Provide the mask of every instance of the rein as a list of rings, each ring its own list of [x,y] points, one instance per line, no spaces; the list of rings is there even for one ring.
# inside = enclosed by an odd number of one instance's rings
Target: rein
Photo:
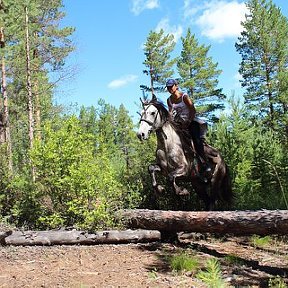
[[[152,130],[156,131],[156,133],[160,131],[162,131],[164,138],[167,139],[167,135],[164,132],[161,126],[160,128],[159,126],[158,130],[155,126],[155,123],[159,114],[160,114],[159,109],[158,107],[154,105],[156,107],[157,109],[157,113],[155,117],[153,122],[142,117],[141,118],[139,122],[142,123],[140,122],[145,122],[152,127]],[[149,107],[149,106],[154,104],[150,104],[149,104],[146,109],[145,108],[143,113],[144,114]],[[164,123],[166,122],[165,120]]]

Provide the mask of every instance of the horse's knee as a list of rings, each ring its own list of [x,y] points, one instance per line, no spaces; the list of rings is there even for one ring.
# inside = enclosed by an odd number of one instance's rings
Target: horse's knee
[[[148,166],[148,170],[150,173],[154,173],[156,170],[157,172],[161,170],[161,169],[158,165],[154,165],[152,164]]]

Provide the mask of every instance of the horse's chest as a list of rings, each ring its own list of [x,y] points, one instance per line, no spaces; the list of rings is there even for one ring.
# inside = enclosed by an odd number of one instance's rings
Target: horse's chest
[[[159,163],[161,167],[165,169],[165,170],[172,171],[179,167],[184,167],[188,165],[186,157],[185,158],[181,150],[174,147],[172,148],[174,149],[158,149],[157,152],[158,163]]]

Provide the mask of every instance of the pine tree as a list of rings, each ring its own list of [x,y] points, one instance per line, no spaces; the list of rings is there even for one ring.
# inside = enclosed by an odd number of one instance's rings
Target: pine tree
[[[288,192],[286,188],[288,179],[287,174],[287,162],[286,151],[278,138],[273,135],[273,131],[262,125],[260,121],[252,121],[250,116],[251,112],[246,105],[240,104],[239,98],[236,102],[233,97],[229,101],[231,114],[220,115],[220,120],[209,133],[209,138],[213,145],[220,150],[230,169],[235,196],[234,209],[258,209],[262,208],[269,209],[286,209],[287,206]]]
[[[254,116],[263,120],[263,123],[274,130],[281,130],[286,132],[286,137],[288,137],[288,76],[288,22],[286,17],[282,14],[280,9],[270,0],[248,0],[247,7],[249,11],[242,25],[244,29],[236,45],[236,50],[241,54],[242,59],[239,71],[243,78],[242,85],[246,90],[244,95],[246,102],[254,112]]]
[[[1,144],[5,143],[7,147],[6,152],[7,152],[8,166],[9,171],[12,175],[13,173],[12,148],[11,140],[10,123],[9,102],[8,98],[7,87],[6,55],[5,44],[5,35],[4,31],[5,29],[4,24],[3,17],[5,17],[5,8],[0,0],[1,21],[0,32],[0,37],[1,59],[1,89],[3,101],[0,107],[1,124],[0,137],[0,142]]]
[[[142,63],[148,68],[142,72],[150,77],[150,86],[142,85],[139,87],[145,91],[150,91],[152,95],[157,91],[163,91],[165,86],[163,86],[165,83],[167,78],[171,77],[173,75],[173,71],[172,67],[175,63],[175,59],[170,59],[170,54],[173,50],[175,46],[174,37],[172,34],[165,35],[163,29],[161,29],[160,32],[151,31],[148,36],[145,44],[144,45],[144,53],[146,57],[145,61]]]
[[[9,80],[7,87],[7,92],[10,97],[10,112],[11,134],[13,149],[17,154],[14,159],[18,158],[20,163],[27,163],[27,148],[33,146],[34,135],[41,140],[41,124],[46,118],[51,118],[53,90],[56,85],[50,81],[49,72],[53,72],[53,80],[59,81],[60,76],[56,79],[56,72],[62,72],[61,78],[64,75],[63,69],[65,62],[65,58],[74,48],[69,37],[73,33],[74,29],[70,27],[60,27],[60,22],[65,15],[60,9],[62,8],[62,0],[56,0],[51,1],[37,0],[29,1],[29,5],[26,5],[28,1],[20,0],[16,2],[12,0],[4,0],[5,14],[3,18],[3,26],[5,27],[6,57],[7,77]]]
[[[196,100],[201,100],[198,102],[205,104],[205,100],[209,100],[209,105],[203,108],[205,112],[211,112],[219,108],[223,108],[223,104],[217,103],[216,98],[223,98],[222,89],[217,89],[219,75],[222,71],[217,69],[218,64],[213,62],[212,58],[207,55],[211,46],[199,45],[199,44],[195,36],[191,32],[189,28],[185,37],[181,37],[182,45],[181,56],[177,60],[177,69],[180,76],[181,86],[187,89],[189,96]]]

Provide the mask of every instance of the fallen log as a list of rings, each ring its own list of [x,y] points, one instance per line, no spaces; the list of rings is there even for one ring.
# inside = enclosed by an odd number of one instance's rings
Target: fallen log
[[[12,234],[12,230],[7,230],[9,231],[0,231],[0,245],[4,245],[5,243],[5,238]]]
[[[13,231],[12,234],[4,238],[5,245],[26,246],[37,245],[73,245],[78,244],[82,245],[105,244],[137,243],[160,241],[161,235],[159,231],[143,230],[137,229],[139,230],[128,230],[120,231],[116,230],[100,231],[93,234],[89,234],[88,232],[82,231],[73,230],[69,231],[61,230],[37,231]]]
[[[120,213],[120,216],[129,228],[148,229],[158,230],[164,232],[189,232],[212,233],[243,235],[250,235],[254,234],[261,235],[277,234],[282,235],[288,234],[288,210],[269,210],[247,211],[213,211],[197,212],[175,211],[151,210],[142,209],[138,210],[125,210]]]

